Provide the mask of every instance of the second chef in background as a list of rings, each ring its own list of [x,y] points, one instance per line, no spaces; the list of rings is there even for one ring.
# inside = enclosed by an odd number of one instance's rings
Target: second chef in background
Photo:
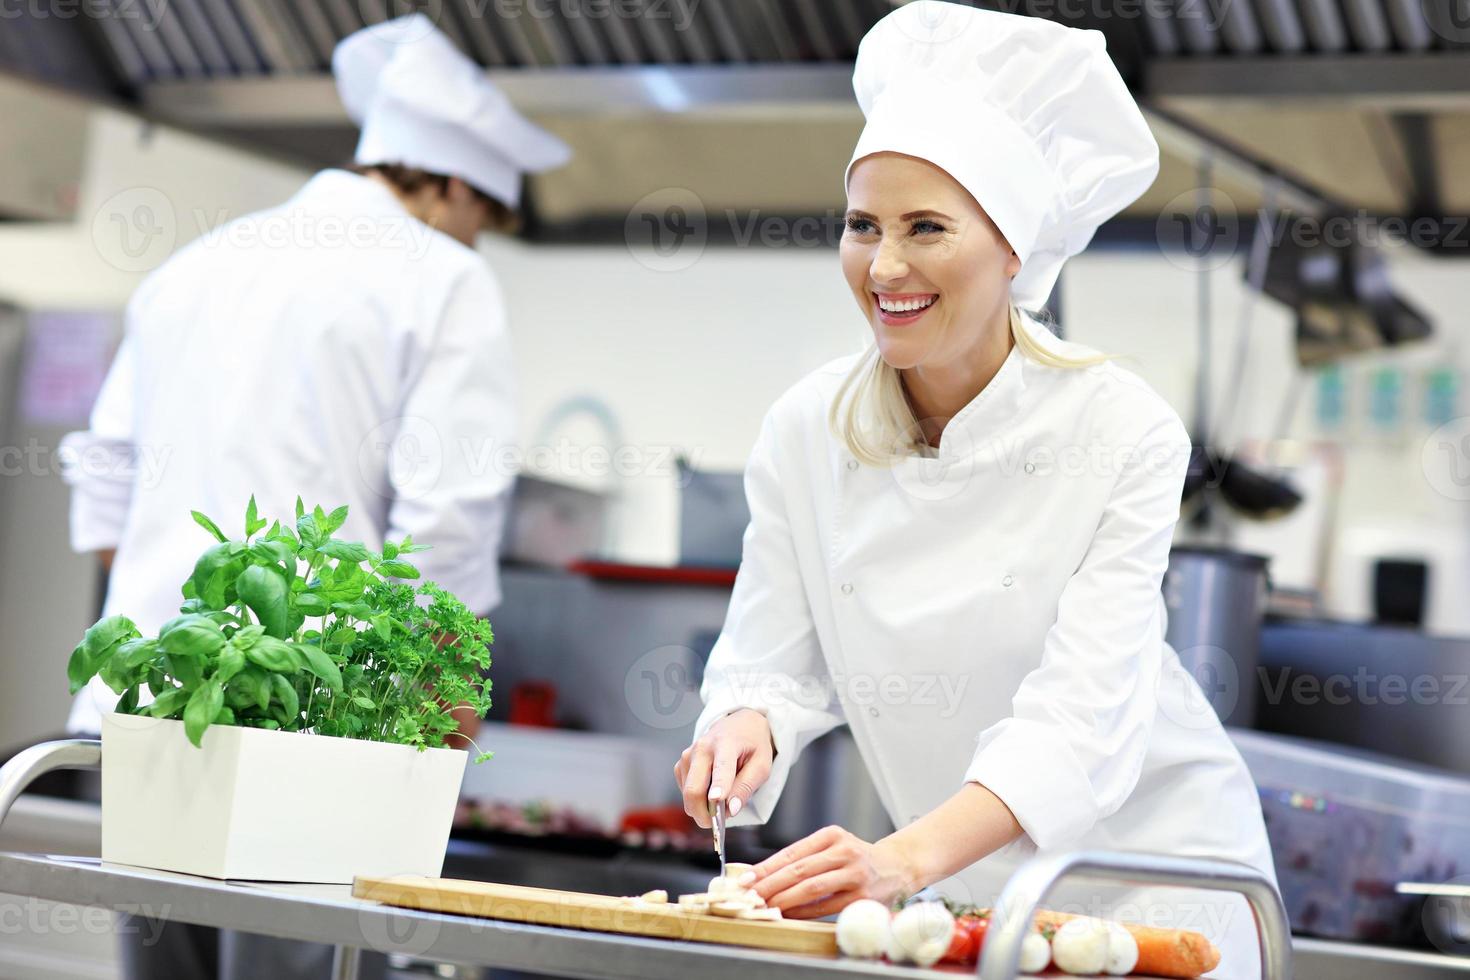
[[[498,547],[514,474],[479,463],[516,438],[516,379],[500,285],[473,245],[481,230],[508,230],[516,219],[523,176],[565,163],[570,153],[560,140],[529,122],[425,16],[413,15],[360,31],[338,44],[333,65],[342,101],[362,130],[353,168],[319,172],[295,197],[274,209],[242,217],[182,249],[143,283],[128,305],[123,341],[92,413],[90,430],[67,437],[77,457],[93,464],[71,471],[73,548],[100,552],[111,565],[103,615],[124,612],[148,635],[179,613],[181,582],[208,541],[188,513],[240,514],[253,493],[262,513],[290,514],[298,493],[312,504],[350,507],[342,535],[374,546],[409,534],[432,549],[415,556],[420,570],[483,616],[499,603]],[[332,948],[169,923],[155,945],[121,932],[128,976],[289,980],[327,975]],[[118,697],[96,679],[75,700],[69,724],[73,731],[96,732]],[[137,484],[129,460],[141,449],[164,461],[157,484]],[[382,957],[368,957],[367,970],[382,970]]]

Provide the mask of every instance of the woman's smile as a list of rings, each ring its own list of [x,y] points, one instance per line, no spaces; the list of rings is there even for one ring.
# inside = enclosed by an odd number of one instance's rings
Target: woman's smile
[[[923,316],[939,301],[938,293],[884,293],[876,291],[872,293],[878,317],[883,324],[893,326],[912,324]]]

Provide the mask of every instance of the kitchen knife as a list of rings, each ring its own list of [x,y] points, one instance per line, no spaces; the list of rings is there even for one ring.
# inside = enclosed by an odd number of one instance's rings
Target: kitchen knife
[[[720,869],[720,877],[724,877],[726,873],[726,804],[724,799],[710,800],[715,849],[719,857]]]

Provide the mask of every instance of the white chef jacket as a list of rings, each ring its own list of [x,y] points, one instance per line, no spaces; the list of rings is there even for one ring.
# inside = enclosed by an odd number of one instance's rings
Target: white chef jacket
[[[1107,849],[1237,861],[1275,878],[1257,791],[1241,757],[1165,638],[1162,588],[1190,442],[1176,413],[1138,378],[1111,362],[1081,369],[1050,368],[1028,359],[1017,347],[990,383],[948,423],[936,453],[881,468],[859,464],[827,426],[828,408],[853,359],[834,362],[797,383],[769,410],[744,476],[751,517],[727,620],[707,663],[696,737],[720,716],[744,706],[767,715],[777,751],[771,776],[732,824],[766,821],[803,746],[846,721],[885,807],[896,826],[905,826],[975,780],[1006,802],[1025,832],[1022,838],[939,886],[954,897],[988,905],[1019,861],[1040,851]],[[1158,907],[1130,908],[1150,895],[1091,888],[1059,892],[1050,905],[1199,929],[1222,946],[1221,976],[1256,976],[1258,956],[1252,915],[1240,896],[1162,890]],[[1025,328],[1050,349],[1082,353],[1034,323]]]
[[[191,519],[190,510],[205,512],[230,536],[241,536],[246,503],[253,492],[261,516],[291,522],[298,493],[309,507],[349,505],[349,518],[337,535],[375,547],[408,534],[433,549],[410,556],[427,580],[437,581],[481,614],[499,602],[497,555],[512,473],[516,388],[504,307],[498,282],[478,253],[410,216],[387,187],[347,171],[327,170],[278,208],[242,217],[197,239],[154,272],[133,295],[126,312],[124,338],[91,415],[89,431],[70,434],[61,444],[66,476],[72,487],[71,540],[75,551],[117,548],[103,614],[127,614],[147,636],[179,612],[181,586],[212,538]],[[96,677],[75,700],[68,725],[72,731],[95,731],[118,698]]]

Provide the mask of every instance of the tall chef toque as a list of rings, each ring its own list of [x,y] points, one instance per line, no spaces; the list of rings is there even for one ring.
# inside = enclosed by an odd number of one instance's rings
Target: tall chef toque
[[[1027,16],[978,9],[938,0],[914,0],[882,18],[861,41],[853,78],[855,94],[867,121],[846,172],[865,156],[886,150],[924,159],[943,169],[969,191],[1001,231],[1023,265],[1012,283],[1012,300],[1022,309],[1039,309],[1049,297],[1064,262],[1087,246],[1099,225],[1135,200],[1153,181],[1158,171],[1158,148],[1143,117],[1106,52],[1103,34]]]
[[[542,172],[563,165],[570,159],[570,150],[561,140],[524,118],[475,63],[464,55],[422,14],[413,14],[361,30],[343,39],[334,50],[333,69],[341,98],[350,116],[362,129],[354,160],[360,164],[394,163],[458,178],[511,207],[518,206],[522,174]]]

